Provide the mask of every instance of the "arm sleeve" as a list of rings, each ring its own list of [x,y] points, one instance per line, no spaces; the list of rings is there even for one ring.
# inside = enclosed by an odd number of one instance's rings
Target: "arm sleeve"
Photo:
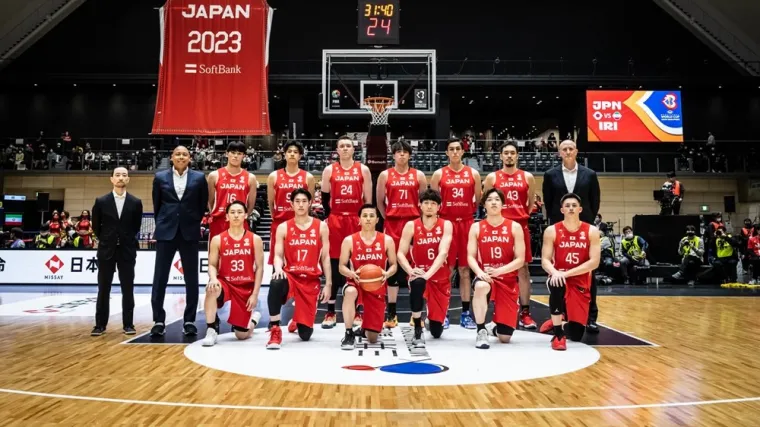
[[[330,193],[322,192],[321,191],[322,203],[323,208],[325,215],[325,217],[329,216],[330,212]]]

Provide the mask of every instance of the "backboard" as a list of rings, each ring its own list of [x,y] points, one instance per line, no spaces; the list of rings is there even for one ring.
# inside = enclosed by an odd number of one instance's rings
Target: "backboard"
[[[405,50],[377,49],[355,50],[329,50],[323,50],[322,63],[322,87],[320,95],[321,117],[369,116],[368,112],[360,107],[366,97],[387,97],[395,99],[390,116],[435,116],[437,108],[436,63],[436,50]]]

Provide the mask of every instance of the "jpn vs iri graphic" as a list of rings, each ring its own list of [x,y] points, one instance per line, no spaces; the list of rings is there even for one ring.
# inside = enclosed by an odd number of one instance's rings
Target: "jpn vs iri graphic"
[[[681,109],[681,91],[587,91],[587,124],[589,141],[604,142],[669,142],[678,143],[683,142],[683,123]]]

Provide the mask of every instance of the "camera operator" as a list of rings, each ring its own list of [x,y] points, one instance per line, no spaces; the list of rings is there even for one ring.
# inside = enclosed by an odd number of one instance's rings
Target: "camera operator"
[[[663,185],[663,191],[665,186],[669,186],[671,199],[670,204],[670,209],[674,215],[679,215],[680,211],[681,204],[685,193],[685,189],[682,183],[676,179],[676,175],[674,171],[667,174],[667,181]]]
[[[758,284],[758,276],[760,276],[760,224],[756,223],[753,226],[753,233],[748,242],[749,257],[748,259],[751,272],[751,277],[750,284]]]
[[[648,243],[642,237],[634,235],[632,227],[626,226],[623,230],[623,238],[621,242],[623,259],[621,258],[620,263],[621,271],[626,285],[631,285],[631,277],[637,284],[641,284],[641,279],[635,276],[635,266],[641,266],[648,267],[650,264],[646,258],[646,254],[648,249]]]
[[[737,279],[737,252],[734,248],[738,248],[738,242],[726,229],[725,225],[720,225],[715,231],[715,237],[714,241],[716,258],[712,262],[712,267],[707,271],[698,277],[701,282],[717,281],[720,283],[734,283]]]
[[[739,244],[742,268],[745,275],[749,270],[749,258],[751,254],[749,247],[749,240],[755,233],[752,223],[752,219],[746,218],[744,220],[744,226],[741,230],[741,234]]]
[[[682,257],[682,262],[679,271],[671,277],[675,280],[686,280],[690,286],[694,286],[696,275],[702,262],[702,258],[705,250],[703,239],[696,235],[696,228],[692,225],[686,226],[686,236],[681,239],[678,249],[679,253]]]

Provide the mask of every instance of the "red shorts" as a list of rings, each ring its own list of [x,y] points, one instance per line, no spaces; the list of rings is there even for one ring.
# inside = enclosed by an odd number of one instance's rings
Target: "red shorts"
[[[403,229],[406,223],[417,218],[386,218],[384,222],[384,233],[392,238],[394,242],[396,251],[398,251],[400,239],[403,231]]]
[[[468,267],[467,256],[467,248],[470,228],[474,222],[474,220],[470,218],[457,219],[443,218],[452,222],[453,230],[452,240],[447,259],[447,263],[450,269],[457,266],[461,267]]]
[[[295,302],[295,307],[293,319],[297,324],[313,327],[316,314],[321,285],[319,277],[299,277],[302,275],[285,272],[289,287],[289,292],[283,304],[290,298],[294,298]]]
[[[579,323],[585,326],[588,320],[588,316],[591,299],[590,278],[590,272],[587,280],[586,276],[574,278],[568,278],[566,282],[565,301],[566,313],[568,322],[574,322]]]
[[[218,278],[220,284],[222,288],[222,293],[217,300],[217,307],[221,308],[227,301],[231,301],[228,323],[237,327],[246,329],[250,328],[250,321],[252,312],[247,310],[246,304],[254,289],[253,283],[249,286],[239,286],[230,284],[220,278]]]
[[[385,292],[387,285],[384,285],[379,292],[368,292],[364,290],[351,281],[347,281],[342,293],[345,295],[345,290],[347,286],[352,286],[357,289],[358,295],[356,305],[362,304],[364,308],[363,315],[362,328],[366,330],[379,333],[382,331],[385,318],[386,304]]]
[[[517,317],[520,306],[518,301],[519,297],[519,289],[517,277],[511,277],[501,280],[495,279],[491,287],[491,300],[494,301],[494,310],[493,321],[496,323],[506,325],[516,329],[517,325]]]
[[[430,280],[427,281],[424,297],[427,301],[427,318],[433,321],[443,323],[445,319],[449,306],[451,291],[451,286],[450,279],[449,278],[440,281]]]
[[[523,221],[517,221],[522,227],[524,236],[525,252],[525,262],[526,264],[531,262],[533,258],[532,259],[531,238],[530,232],[527,220]]]
[[[275,253],[276,231],[278,226],[287,220],[279,221],[273,219],[271,226],[270,233],[269,257],[267,262],[269,265],[273,265],[274,257]]]
[[[361,230],[358,218],[355,213],[347,215],[331,213],[326,220],[329,231],[329,238],[330,244],[329,257],[333,259],[339,259],[343,240],[347,237]]]
[[[212,221],[209,224],[209,242],[216,236],[229,229],[230,224],[223,215],[218,217],[214,217]],[[249,231],[249,225],[247,219],[244,223],[244,228]]]

